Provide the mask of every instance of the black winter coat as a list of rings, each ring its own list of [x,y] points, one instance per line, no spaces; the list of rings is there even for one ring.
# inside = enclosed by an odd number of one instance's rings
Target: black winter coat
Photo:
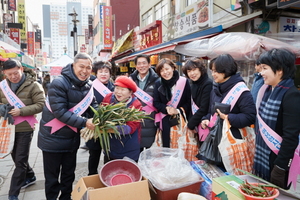
[[[228,115],[228,118],[231,125],[231,130],[234,137],[240,139],[242,138],[239,130],[237,129],[243,128],[250,125],[255,123],[256,115],[256,108],[250,91],[244,91],[241,95],[232,109]],[[215,114],[214,105],[215,102],[221,102],[225,97],[230,90],[239,82],[244,82],[243,78],[238,74],[234,74],[236,75],[231,76],[228,80],[219,84],[214,82],[213,91],[211,92],[211,96],[209,114],[202,119],[210,119],[211,115]]]
[[[192,98],[194,102],[199,108],[193,116],[191,112],[191,117],[190,117],[187,125],[189,129],[193,130],[200,124],[203,117],[208,114],[210,99],[210,94],[212,90],[213,86],[213,81],[209,78],[207,74],[202,74],[198,81],[191,81],[191,88]]]
[[[153,143],[155,138],[156,130],[157,129],[155,124],[154,120],[149,119],[145,119],[141,129],[141,136],[140,147],[143,148],[143,147],[150,148]],[[146,81],[146,84],[143,90],[145,92],[151,96],[153,97],[154,91],[155,81],[159,78],[158,76],[152,68],[150,68],[149,71],[149,75]],[[131,77],[135,83],[139,86],[139,79],[137,78],[138,74],[138,72],[136,69],[131,75]],[[156,112],[155,111],[150,114],[150,117],[154,119],[155,117]],[[140,100],[140,101],[144,107],[146,105],[143,101]]]
[[[162,131],[163,147],[169,147],[170,145],[170,127],[171,129],[169,122],[170,115],[167,114],[167,110],[166,109],[168,101],[166,97],[165,91],[161,83],[161,78],[156,81],[155,85],[154,94],[154,99],[153,104],[156,109],[160,112],[167,115],[162,119],[162,126],[163,130]],[[190,113],[191,103],[191,90],[190,85],[188,79],[186,79],[186,82],[184,90],[180,100],[178,104],[177,108],[183,107],[186,113]]]
[[[68,110],[78,104],[86,95],[92,87],[92,82],[88,79],[85,81],[80,81],[74,73],[72,63],[62,69],[61,75],[53,80],[48,91],[48,98],[49,102],[52,112],[50,112],[48,108],[44,106],[42,114],[42,118],[40,122],[40,129],[38,135],[38,146],[42,151],[51,152],[69,152],[76,151],[80,144],[80,129],[86,126],[86,122],[88,118],[93,118],[93,111],[89,108],[80,116],[69,111]],[[51,127],[45,126],[46,123],[50,121],[55,118],[66,124],[77,128],[77,132],[75,132],[67,126],[63,126],[62,128],[51,134]],[[96,108],[98,104],[94,98],[91,105]]]

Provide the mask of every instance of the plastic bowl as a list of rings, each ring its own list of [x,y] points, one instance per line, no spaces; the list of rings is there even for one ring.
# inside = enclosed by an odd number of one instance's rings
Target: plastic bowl
[[[133,162],[121,159],[117,159],[111,161],[107,163],[100,169],[99,176],[102,183],[106,186],[110,186],[122,184],[132,182],[141,181],[142,177],[141,171],[137,165]]]
[[[274,189],[275,192],[274,195],[267,197],[258,197],[249,195],[243,192],[240,188],[240,186],[238,189],[241,194],[243,194],[246,200],[273,200],[277,197],[279,196],[279,190],[275,188]],[[262,183],[249,183],[256,186],[259,185],[266,185]],[[273,187],[266,187],[267,189],[271,189]]]

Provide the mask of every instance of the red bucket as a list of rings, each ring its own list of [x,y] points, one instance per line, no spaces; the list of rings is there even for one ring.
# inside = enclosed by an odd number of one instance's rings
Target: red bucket
[[[111,161],[107,163],[101,168],[99,173],[100,179],[104,185],[109,186],[117,185],[127,183],[139,181],[142,179],[142,175],[138,165],[133,162],[121,159],[117,159]]]

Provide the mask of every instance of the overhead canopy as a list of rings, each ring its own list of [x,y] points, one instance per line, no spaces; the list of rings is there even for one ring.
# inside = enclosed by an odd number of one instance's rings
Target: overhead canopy
[[[140,54],[144,54],[151,55],[164,52],[173,50],[176,46],[178,44],[187,43],[187,42],[202,38],[210,37],[210,36],[218,34],[223,31],[222,25],[215,27],[201,31],[179,38],[172,40],[168,42],[164,43],[145,49],[133,53],[125,57],[115,61],[117,63],[125,62],[131,60],[133,60],[135,57],[136,56]]]
[[[0,48],[5,50],[6,53],[15,53],[20,55],[18,56],[24,55],[24,53],[19,49],[18,49],[11,45],[5,42],[1,41],[0,42]]]
[[[288,49],[298,55],[300,54],[300,48],[296,47],[284,42],[270,38],[254,34],[242,32],[234,32],[230,33],[224,33],[213,37],[208,39],[203,39],[195,41],[183,45],[179,45],[173,50],[177,52],[184,55],[200,57],[207,57],[211,59],[216,57],[219,55],[227,53],[231,55],[234,59],[239,60],[256,60],[262,52],[270,50],[274,48],[283,48]]]
[[[66,66],[67,65],[71,63],[73,63],[74,60],[69,56],[65,54],[58,59],[53,62],[50,63],[42,66],[42,71],[50,71],[51,67],[61,67],[61,68]]]

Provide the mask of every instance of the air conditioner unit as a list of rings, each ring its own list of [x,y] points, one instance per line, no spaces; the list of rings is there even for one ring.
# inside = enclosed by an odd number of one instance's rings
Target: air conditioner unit
[[[266,6],[266,8],[272,8],[277,7],[277,0],[265,0]]]

